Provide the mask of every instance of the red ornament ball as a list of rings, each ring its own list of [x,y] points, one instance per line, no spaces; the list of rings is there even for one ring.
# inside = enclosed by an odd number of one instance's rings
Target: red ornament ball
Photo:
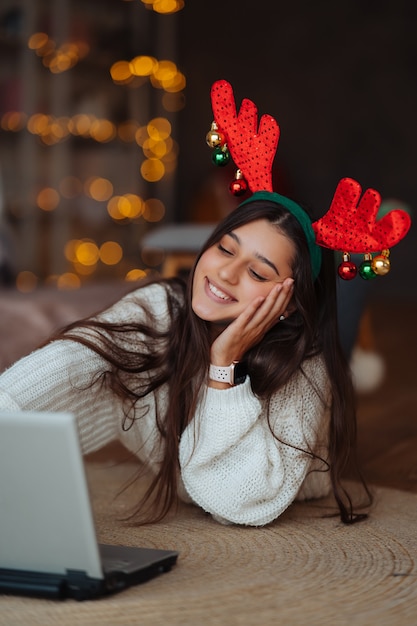
[[[234,179],[229,185],[229,189],[231,193],[235,196],[240,196],[246,193],[247,189],[248,189],[248,185],[245,179],[241,178],[237,179]]]
[[[357,266],[353,262],[349,261],[343,261],[338,267],[338,275],[344,280],[350,280],[354,279],[357,274]]]

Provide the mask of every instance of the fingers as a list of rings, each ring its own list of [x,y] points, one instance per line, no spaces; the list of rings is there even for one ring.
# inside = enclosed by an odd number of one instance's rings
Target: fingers
[[[287,279],[282,283],[276,284],[265,298],[261,297],[255,299],[216,339],[212,345],[212,358],[220,358],[228,362],[228,359],[237,360],[251,347],[261,341],[266,332],[275,325],[287,309],[293,294],[293,279]]]
[[[254,313],[253,319],[256,323],[260,323],[263,319],[275,322],[286,310],[291,300],[293,293],[293,279],[288,278],[282,283],[275,285],[263,302],[259,303]]]

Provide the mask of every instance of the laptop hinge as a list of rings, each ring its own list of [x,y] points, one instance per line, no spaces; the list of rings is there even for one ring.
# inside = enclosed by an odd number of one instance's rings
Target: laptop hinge
[[[0,593],[8,593],[20,595],[49,598],[52,599],[62,599],[66,596],[65,589],[66,584],[65,577],[61,575],[21,570],[15,570],[0,568]]]

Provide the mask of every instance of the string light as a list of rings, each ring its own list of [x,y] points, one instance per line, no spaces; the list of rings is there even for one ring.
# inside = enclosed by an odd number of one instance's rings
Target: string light
[[[146,7],[153,10],[158,13],[163,14],[171,14],[180,11],[184,6],[184,0],[141,0]]]
[[[169,120],[162,116],[150,120],[147,124],[141,125],[135,120],[120,121],[117,125],[111,120],[86,113],[78,113],[72,116],[56,116],[39,112],[29,116],[19,110],[9,110],[0,117],[0,130],[7,132],[27,132],[35,136],[45,148],[67,141],[72,136],[102,144],[113,142],[134,143],[141,148],[143,155],[142,163],[138,158],[138,175],[151,184],[160,181],[177,168],[178,145],[171,136],[172,128]],[[113,182],[102,176],[91,176],[83,182],[76,176],[65,176],[57,185],[56,189],[50,186],[38,190],[34,200],[37,208],[45,213],[51,213],[60,209],[61,199],[67,203],[76,198],[78,204],[83,198],[105,205],[109,218],[121,225],[143,222],[156,223],[165,217],[165,205],[157,198],[145,199],[134,193],[115,193]],[[124,275],[124,280],[142,280],[151,270],[134,267],[126,268],[125,253],[121,244],[117,241],[109,240],[99,243],[88,238],[67,240],[63,254],[71,267],[70,271],[43,278],[44,283],[54,284],[61,289],[72,289],[79,288],[84,278],[93,275],[101,267],[119,267],[119,275]],[[110,77],[115,84],[132,88],[139,88],[147,82],[154,88],[162,91],[160,99],[162,109],[170,113],[176,113],[184,107],[186,79],[174,62],[166,59],[158,59],[149,55],[138,55],[129,60],[116,61],[109,69]],[[53,74],[59,74],[71,70],[90,53],[89,43],[82,41],[66,41],[59,45],[45,32],[35,32],[28,39],[28,48],[39,58],[39,62]],[[184,7],[184,0],[141,0],[147,8],[161,14],[175,13]],[[16,285],[20,291],[31,291],[39,285],[40,277],[28,270],[18,273]],[[74,212],[74,224],[79,219]]]

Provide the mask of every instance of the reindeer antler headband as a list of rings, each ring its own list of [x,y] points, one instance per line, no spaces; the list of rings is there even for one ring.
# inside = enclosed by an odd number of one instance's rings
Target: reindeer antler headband
[[[397,244],[407,234],[412,220],[406,210],[394,209],[377,221],[377,215],[381,200],[379,193],[372,189],[367,189],[361,198],[361,186],[354,179],[344,178],[338,184],[329,210],[322,218],[312,223],[307,213],[295,202],[272,191],[272,166],[279,140],[280,130],[275,118],[263,114],[258,124],[257,106],[251,101],[245,98],[237,115],[232,86],[225,79],[213,83],[211,94],[214,121],[206,138],[209,146],[213,148],[213,162],[217,165],[227,165],[231,156],[238,169],[229,189],[235,195],[243,195],[249,188],[254,194],[239,206],[257,200],[269,200],[282,205],[299,221],[306,236],[311,258],[313,278],[319,274],[321,263],[321,246],[343,252],[343,261],[337,270],[341,278],[349,280],[355,277],[358,268],[350,261],[350,253],[362,253],[366,257],[359,269],[360,277],[367,279],[386,274],[390,270],[389,248]],[[377,251],[377,256],[371,257]]]

